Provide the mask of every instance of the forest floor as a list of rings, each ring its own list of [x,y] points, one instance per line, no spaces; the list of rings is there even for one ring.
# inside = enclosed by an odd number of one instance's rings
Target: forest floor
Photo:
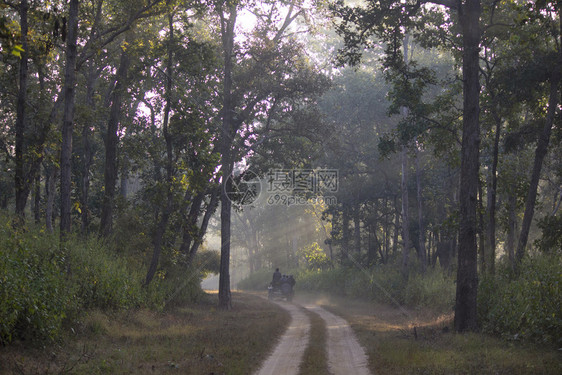
[[[209,294],[205,300],[190,306],[173,308],[163,312],[155,312],[144,309],[127,312],[109,312],[93,311],[86,314],[78,326],[68,330],[72,333],[57,343],[42,347],[31,348],[21,341],[0,349],[0,374],[183,374],[207,375],[212,374],[234,374],[247,375],[256,371],[270,353],[289,323],[291,317],[285,310],[274,304],[267,303],[263,299],[249,294],[233,292],[233,311],[216,311],[217,294]]]
[[[452,331],[453,313],[444,314],[428,309],[410,309],[342,298],[313,295],[304,295],[296,300],[302,304],[312,304],[319,305],[347,320],[367,354],[371,373],[375,375],[399,375],[403,374],[446,375],[476,374],[481,375],[501,375],[562,374],[562,352],[556,348],[515,341],[509,341],[481,333],[457,334]]]
[[[209,294],[205,300],[190,306],[174,308],[163,312],[141,310],[126,312],[113,312],[90,311],[59,343],[34,348],[21,341],[0,349],[0,374],[195,374],[199,375],[222,374],[254,374],[268,366],[267,361],[283,343],[283,334],[290,331],[297,333],[284,344],[293,359],[291,372],[303,375],[339,374],[340,370],[350,374],[366,373],[365,361],[372,375],[399,374],[481,374],[485,375],[562,374],[562,353],[554,348],[506,340],[482,334],[454,334],[451,328],[452,314],[442,314],[426,309],[405,309],[341,298],[299,294],[294,303],[270,304],[258,295],[233,292],[233,311],[216,311],[216,294]],[[366,356],[351,362],[361,370],[349,371],[343,360],[350,355],[339,356],[346,350]],[[351,333],[361,345],[341,338]],[[332,347],[338,342],[345,342],[344,347]],[[308,344],[298,343],[297,336]]]

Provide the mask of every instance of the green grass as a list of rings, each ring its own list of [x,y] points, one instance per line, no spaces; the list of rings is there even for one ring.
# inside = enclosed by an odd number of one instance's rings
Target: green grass
[[[273,348],[277,338],[283,333],[291,318],[285,311],[261,298],[245,294],[233,293],[233,311],[216,311],[216,294],[210,295],[199,303],[162,312],[155,312],[143,308],[135,311],[107,313],[98,310],[89,312],[78,326],[71,328],[75,333],[66,337],[61,344],[41,349],[29,349],[23,341],[0,350],[0,374],[20,373],[25,374],[57,374],[61,373],[84,374],[212,374],[249,374],[255,371]]]

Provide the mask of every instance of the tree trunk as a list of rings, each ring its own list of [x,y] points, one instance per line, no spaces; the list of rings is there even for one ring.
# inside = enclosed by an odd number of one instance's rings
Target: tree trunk
[[[514,271],[516,262],[515,261],[515,239],[517,228],[517,199],[515,191],[511,191],[509,194],[507,203],[508,217],[508,223],[506,243],[506,249],[511,267]]]
[[[190,194],[187,193],[183,200],[187,202],[191,198],[191,202],[188,214],[184,221],[182,231],[183,231],[182,238],[182,243],[179,250],[182,254],[188,255],[193,241],[196,236],[197,235],[193,234],[197,232],[197,221],[199,217],[202,205],[205,197],[205,192],[200,192],[195,197],[190,197]]]
[[[46,169],[46,179],[45,186],[46,194],[45,194],[47,198],[45,211],[46,227],[49,232],[53,234],[53,224],[54,204],[56,192],[56,188],[55,184],[57,168],[53,165],[49,165]]]
[[[388,258],[389,253],[390,249],[390,229],[392,225],[392,223],[389,219],[388,215],[385,214],[384,235],[384,255],[385,253],[384,259],[385,259],[384,263],[386,264],[386,261]],[[388,201],[389,200],[385,199],[385,211],[388,207]]]
[[[111,105],[105,140],[104,193],[100,225],[100,235],[105,237],[111,234],[112,230],[114,203],[118,167],[117,162],[117,152],[119,140],[118,134],[118,130],[121,114],[121,109],[123,94],[125,94],[127,85],[127,77],[130,61],[129,52],[123,48],[120,60],[120,64],[117,71],[116,78],[116,84],[111,96]]]
[[[556,115],[556,110],[558,106],[559,100],[560,71],[562,63],[562,46],[560,49],[558,60],[551,77],[548,107],[545,123],[540,135],[536,146],[534,163],[529,188],[525,203],[525,209],[518,243],[516,253],[516,265],[520,264],[524,256],[534,212],[540,175],[544,159],[547,154],[553,125]],[[562,16],[561,18],[561,33],[562,31]]]
[[[478,245],[480,264],[480,268],[481,272],[486,273],[487,271],[487,254],[486,243],[484,233],[484,225],[483,198],[483,194],[482,183],[479,177],[478,184],[478,219],[478,239],[479,247]]]
[[[499,155],[499,145],[501,134],[501,119],[496,113],[494,116],[496,124],[496,129],[493,148],[493,154],[490,175],[490,182],[488,186],[487,213],[488,212],[487,240],[489,252],[489,271],[492,275],[495,274],[496,242],[496,215],[497,193],[497,170]]]
[[[220,265],[219,288],[219,301],[218,305],[221,310],[230,310],[232,307],[230,285],[230,248],[231,226],[231,201],[227,194],[231,186],[230,174],[222,176],[224,180],[222,184],[221,195],[221,254]],[[232,168],[223,166],[225,172],[230,172]],[[224,161],[229,158],[223,158]]]
[[[15,211],[17,216],[23,218],[29,192],[29,186],[30,182],[26,181],[25,174],[25,135],[27,126],[26,115],[27,88],[28,78],[28,45],[27,41],[28,27],[28,15],[29,5],[27,0],[21,0],[19,9],[22,51],[20,56],[19,83],[17,102],[15,132],[15,184],[16,206]]]
[[[40,187],[41,183],[41,175],[42,174],[38,173],[35,178],[34,200],[33,210],[34,216],[34,220],[36,224],[39,224],[41,219],[40,209],[41,197],[41,191]]]
[[[456,298],[454,324],[457,332],[472,331],[477,330],[477,289],[478,285],[477,270],[477,250],[476,235],[478,230],[476,215],[479,168],[479,146],[480,142],[479,125],[479,97],[480,93],[479,76],[479,54],[480,32],[479,21],[481,9],[479,0],[466,0],[459,10],[459,17],[462,29],[463,39],[463,130],[461,152],[461,167],[459,200],[460,206],[460,217],[458,259]]]
[[[153,279],[156,273],[158,265],[161,252],[164,235],[166,230],[169,219],[172,209],[172,200],[167,196],[167,203],[161,216],[155,233],[153,239],[152,243],[153,247],[153,253],[147,274],[145,279],[144,286],[148,286]]]
[[[61,176],[60,188],[61,190],[61,217],[60,224],[61,238],[63,241],[71,229],[71,173],[72,139],[74,111],[75,85],[76,74],[75,72],[77,53],[78,16],[79,4],[79,0],[71,0],[70,3],[68,23],[67,42],[64,93],[64,106],[62,132],[61,161],[60,160]]]
[[[426,271],[427,263],[427,258],[425,242],[425,231],[423,221],[423,202],[421,180],[421,171],[419,165],[419,152],[416,150],[415,164],[416,172],[417,197],[418,207],[418,229],[419,253],[422,273]]]
[[[410,244],[409,232],[410,228],[409,217],[409,212],[408,181],[407,149],[404,145],[401,152],[402,170],[401,183],[402,205],[402,230],[403,248],[401,268],[402,276],[407,277],[408,275],[409,252]]]
[[[394,207],[395,211],[394,226],[393,238],[392,253],[395,256],[398,250],[398,239],[400,228],[400,210],[398,204],[398,197],[396,194],[394,197]]]
[[[350,233],[349,226],[349,209],[347,204],[343,202],[342,207],[342,250],[341,248],[342,254],[342,260],[348,258],[349,252]]]
[[[169,39],[166,74],[166,83],[165,96],[166,102],[164,110],[164,115],[162,125],[162,129],[166,145],[166,152],[167,156],[166,167],[166,204],[153,238],[153,254],[144,285],[147,286],[152,280],[156,272],[158,264],[164,237],[170,216],[173,210],[173,157],[172,140],[168,130],[169,120],[171,108],[171,92],[172,88],[173,58],[172,45],[174,36],[173,19],[173,15],[169,13]],[[116,179],[116,175],[112,185],[115,186]]]
[[[218,304],[219,309],[226,310],[230,310],[232,306],[230,286],[230,253],[231,221],[231,202],[227,193],[231,188],[231,177],[233,166],[231,147],[236,133],[233,122],[234,106],[232,94],[232,77],[234,37],[234,28],[236,23],[237,11],[237,4],[233,3],[228,5],[228,19],[225,18],[225,13],[224,9],[220,9],[222,44],[224,62],[222,124],[221,141],[222,145],[221,150],[222,187],[220,195],[221,209],[221,250]]]
[[[120,194],[123,199],[126,199],[128,194],[128,171],[126,167],[122,166],[120,176]]]
[[[199,248],[202,243],[207,230],[208,224],[210,219],[215,212],[218,206],[220,196],[218,192],[213,192],[205,213],[203,217],[201,225],[197,235],[194,239],[187,259],[188,265],[191,264]]]
[[[361,241],[360,218],[360,214],[359,205],[357,205],[355,210],[354,213],[354,238],[355,252],[360,255],[361,249]]]
[[[91,137],[91,125],[88,120],[84,125],[82,130],[83,164],[82,168],[80,201],[81,207],[81,227],[82,233],[88,233],[89,229],[90,221],[89,194],[90,180],[90,170],[93,160],[93,155],[90,137]],[[95,110],[95,102],[94,97],[95,85],[98,75],[93,65],[91,63],[89,74],[87,75],[86,90],[86,105],[93,114]]]

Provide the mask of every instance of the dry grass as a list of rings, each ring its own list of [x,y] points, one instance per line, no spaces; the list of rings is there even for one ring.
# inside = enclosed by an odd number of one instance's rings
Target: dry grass
[[[245,294],[233,293],[233,311],[225,312],[216,310],[216,295],[197,305],[179,308],[161,313],[145,310],[123,313],[108,314],[101,312],[89,312],[79,327],[74,329],[76,333],[67,337],[61,345],[39,349],[28,349],[23,342],[0,350],[0,374],[7,374],[155,374],[249,374],[257,369],[275,345],[276,339],[283,333],[289,322],[290,317],[285,311],[258,297]]]
[[[453,313],[443,314],[426,309],[418,310],[401,309],[378,304],[330,298],[318,298],[318,302],[328,309],[346,318],[350,323],[369,357],[369,367],[374,375],[389,375],[416,374],[437,375],[474,374],[485,375],[562,374],[562,353],[551,348],[518,342],[509,342],[487,335],[475,333],[465,334],[454,334],[451,329]]]

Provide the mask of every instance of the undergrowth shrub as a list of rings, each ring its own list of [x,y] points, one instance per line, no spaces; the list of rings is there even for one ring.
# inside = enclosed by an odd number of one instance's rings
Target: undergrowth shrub
[[[479,287],[478,302],[479,316],[482,328],[486,332],[497,334],[509,339],[521,339],[554,344],[562,348],[562,264],[558,255],[536,255],[524,259],[517,273],[513,272],[510,267],[504,264],[499,267],[495,276],[488,276],[482,279]]]
[[[455,294],[455,285],[452,277],[438,269],[429,268],[424,274],[420,274],[414,264],[407,280],[402,276],[398,265],[389,264],[374,266],[370,268],[361,270],[352,266],[341,266],[326,270],[314,269],[300,269],[285,273],[293,273],[296,279],[296,290],[325,293],[373,300],[378,302],[413,306],[426,306],[442,310],[450,310],[453,306]],[[237,284],[239,288],[250,290],[262,290],[270,283],[272,276],[272,270],[259,270]]]
[[[455,293],[453,280],[439,269],[428,269],[423,275],[413,270],[407,280],[403,277],[397,265],[378,265],[368,269],[360,270],[353,267],[338,267],[334,269],[325,271],[300,271],[297,275],[297,287],[302,290],[316,291],[358,298],[367,298],[378,302],[414,306],[427,306],[443,310],[449,309],[453,306],[454,294]]]
[[[126,309],[139,306],[143,301],[141,288],[143,274],[138,270],[132,269],[128,264],[127,260],[112,253],[96,238],[86,240],[76,239],[67,242],[65,251],[68,257],[68,281],[71,286],[76,289],[76,294],[82,308],[114,309]]]
[[[13,232],[8,221],[3,220],[0,235],[2,240],[0,246],[0,302],[0,343],[5,343],[17,338],[31,339],[36,338],[54,338],[59,334],[63,321],[79,307],[75,297],[75,289],[70,286],[63,273],[65,258],[54,245],[55,241],[49,236],[42,238],[32,234],[26,235],[17,232]]]
[[[60,335],[65,322],[75,319],[84,308],[115,309],[125,309],[143,305],[149,305],[162,300],[162,291],[157,288],[141,288],[144,270],[131,268],[126,259],[120,258],[97,239],[86,240],[72,237],[61,247],[57,235],[52,235],[32,226],[14,229],[9,217],[0,214],[0,315],[0,344],[8,343],[16,339],[23,339],[31,341],[54,340]]]

